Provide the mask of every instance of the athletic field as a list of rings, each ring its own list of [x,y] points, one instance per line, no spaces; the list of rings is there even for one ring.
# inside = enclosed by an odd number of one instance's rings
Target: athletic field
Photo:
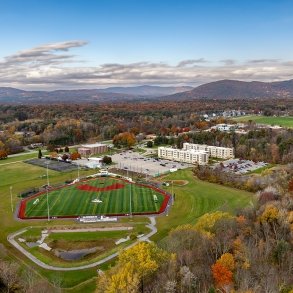
[[[40,218],[47,218],[48,214],[48,207],[50,217],[75,217],[89,215],[118,215],[163,213],[168,203],[169,195],[165,191],[152,187],[144,185],[132,183],[124,180],[110,177],[101,177],[62,187],[48,192],[48,204],[47,201],[47,192],[37,194],[22,201],[19,210],[19,218],[25,219]]]
[[[233,118],[233,120],[235,120],[239,122],[246,122],[250,120],[255,121],[256,123],[272,125],[276,125],[284,127],[293,128],[293,117],[291,116],[279,117],[267,116],[263,116],[251,115],[249,116],[244,116]]]

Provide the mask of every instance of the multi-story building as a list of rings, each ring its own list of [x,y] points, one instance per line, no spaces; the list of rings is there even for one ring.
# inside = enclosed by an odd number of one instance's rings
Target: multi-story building
[[[196,150],[190,149],[192,150],[181,149],[177,149],[166,147],[159,147],[158,150],[158,157],[161,158],[177,161],[182,162],[190,163],[194,164],[197,163],[201,165],[204,165],[208,163],[209,156],[208,152],[200,150]]]
[[[199,144],[183,143],[183,150],[189,150],[204,151],[208,153],[211,157],[218,158],[227,159],[234,158],[234,148],[230,148],[213,146],[203,145]]]
[[[87,156],[85,157],[92,155],[103,153],[107,151],[108,151],[108,146],[105,144],[100,143],[97,143],[93,144],[88,144],[82,145],[79,149],[78,147],[78,152],[83,156]]]

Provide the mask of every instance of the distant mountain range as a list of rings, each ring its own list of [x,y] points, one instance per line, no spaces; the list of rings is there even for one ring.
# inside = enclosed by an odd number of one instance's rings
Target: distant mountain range
[[[194,88],[186,86],[180,87],[171,87],[149,86],[148,85],[132,87],[111,87],[104,89],[90,89],[68,90],[44,91],[27,91],[6,87],[0,87],[0,103],[15,103],[19,104],[38,103],[46,104],[47,103],[55,103],[70,102],[74,103],[87,102],[100,102],[145,99],[176,100],[188,100],[201,98],[214,99],[243,99],[266,98],[293,98],[293,80],[277,82],[260,82],[254,81],[250,82],[246,82],[234,80],[221,80],[214,82],[204,84]]]
[[[129,100],[142,99],[157,98],[163,96],[175,94],[193,89],[194,88],[186,86],[180,87],[168,87],[152,86],[144,85],[146,86],[126,87],[112,87],[104,89],[90,89],[68,90],[42,91],[26,91],[8,87],[0,87],[0,103],[19,103],[23,104],[32,103],[52,103],[71,102],[75,103],[82,102],[103,102],[108,101]]]

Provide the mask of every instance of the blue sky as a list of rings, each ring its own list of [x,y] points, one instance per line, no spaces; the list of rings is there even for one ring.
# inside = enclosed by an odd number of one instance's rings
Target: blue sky
[[[0,86],[15,86],[23,88],[43,89],[90,87],[102,87],[116,85],[155,84],[169,85],[189,84],[195,86],[202,83],[224,78],[247,80],[260,80],[269,81],[293,78],[291,74],[293,59],[293,1],[214,0],[210,1],[164,0],[53,0],[49,1],[25,0],[0,0],[0,33],[1,39],[0,62]],[[55,44],[54,50],[44,47]],[[83,74],[78,78],[78,71]],[[36,55],[30,55],[31,50]]]

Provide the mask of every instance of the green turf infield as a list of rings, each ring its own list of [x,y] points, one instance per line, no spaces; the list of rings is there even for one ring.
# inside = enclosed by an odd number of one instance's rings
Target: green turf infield
[[[89,215],[98,215],[121,214],[158,212],[160,209],[164,200],[164,196],[159,192],[147,187],[132,183],[119,179],[107,177],[102,177],[89,180],[48,192],[48,204],[50,217],[62,217],[71,216],[75,217]],[[47,205],[47,195],[44,193],[38,196],[30,198],[26,200],[24,214],[25,218],[46,217],[48,212]],[[157,200],[153,199],[156,195]],[[131,205],[130,203],[131,196]]]

